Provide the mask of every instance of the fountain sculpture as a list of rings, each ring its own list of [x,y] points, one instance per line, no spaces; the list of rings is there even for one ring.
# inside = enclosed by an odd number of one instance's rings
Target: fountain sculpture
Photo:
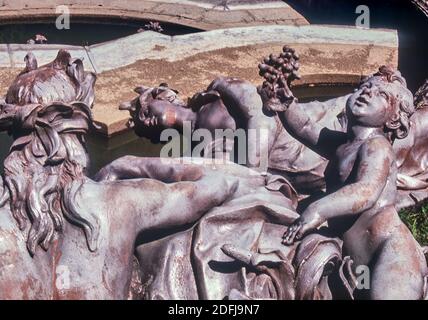
[[[189,122],[192,129],[267,130],[267,138],[247,139],[248,148],[258,148],[258,152],[248,152],[247,166],[216,158],[144,158],[125,156],[105,166],[92,178],[87,175],[89,160],[86,148],[86,137],[93,125],[92,110],[96,75],[84,71],[83,62],[62,49],[53,62],[40,67],[33,53],[26,56],[26,68],[17,76],[0,105],[0,130],[9,132],[14,141],[6,160],[0,183],[0,299],[127,299],[133,274],[138,267],[143,299],[158,299],[424,299],[427,295],[425,249],[420,246],[398,216],[397,209],[420,201],[426,197],[426,129],[427,83],[413,97],[400,73],[385,65],[363,81],[355,93],[324,102],[299,103],[292,93],[292,82],[298,78],[299,57],[293,49],[286,46],[280,55],[267,57],[258,68],[265,81],[259,88],[241,79],[219,77],[203,92],[197,93],[186,103],[166,83],[154,88],[141,86],[136,89],[138,98],[119,107],[130,112],[135,133],[157,140],[162,129],[170,128],[182,129],[185,122]],[[362,289],[356,279],[360,265],[370,269],[370,284]],[[233,149],[233,140],[214,143],[215,152],[228,153]],[[264,152],[268,157],[268,167],[259,167]],[[133,264],[134,255],[139,263]]]

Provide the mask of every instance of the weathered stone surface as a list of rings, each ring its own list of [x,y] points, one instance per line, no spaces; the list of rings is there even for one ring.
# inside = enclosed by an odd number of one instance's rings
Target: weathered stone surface
[[[161,22],[176,23],[204,30],[252,25],[274,24],[303,25],[308,24],[307,20],[284,2],[279,0],[261,1],[228,0],[228,4],[226,8],[220,5],[222,0],[189,1],[169,0],[100,0],[95,1],[81,0],[4,0],[0,5],[0,20],[38,19],[55,16],[55,8],[59,5],[65,5],[69,6],[71,14],[78,17],[112,17],[124,19],[139,19],[156,20]]]
[[[8,46],[7,44],[0,44],[0,66],[5,66],[9,64],[10,66],[10,58]]]
[[[102,72],[129,65],[141,59],[164,59],[171,62],[180,60],[196,54],[226,48],[232,48],[245,46],[271,43],[288,44],[318,44],[360,46],[370,46],[370,48],[396,48],[398,41],[396,32],[381,30],[361,30],[349,27],[327,26],[278,26],[274,25],[213,30],[214,31],[176,36],[168,36],[153,32],[144,32],[108,42],[87,47],[51,45],[11,45],[10,49],[13,56],[13,66],[23,66],[23,58],[29,50],[42,56],[40,61],[50,61],[60,47],[64,47],[74,55],[87,55],[86,51],[90,51],[90,59],[88,55],[87,67],[92,69],[95,65],[96,72]],[[6,68],[7,64],[1,66]]]

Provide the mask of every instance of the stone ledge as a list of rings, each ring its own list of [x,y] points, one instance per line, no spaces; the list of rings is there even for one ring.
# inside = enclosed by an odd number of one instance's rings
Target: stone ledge
[[[135,34],[130,36],[107,42],[86,47],[57,45],[41,45],[13,44],[0,47],[0,67],[20,67],[24,66],[23,58],[28,51],[33,51],[41,63],[46,63],[52,60],[59,48],[66,48],[74,56],[85,57],[85,67],[90,71],[102,72],[111,70],[132,64],[141,59],[164,59],[171,62],[180,60],[199,53],[216,50],[223,48],[230,48],[267,43],[298,44],[332,44],[371,46],[398,48],[398,37],[396,31],[375,29],[365,30],[349,27],[327,26],[274,26],[264,26],[222,29],[177,36],[168,36],[150,31]],[[7,52],[10,56],[8,60],[6,56]]]
[[[207,0],[203,1],[153,0],[99,0],[95,1],[87,0],[2,0],[3,6],[0,6],[0,21],[22,21],[22,19],[38,19],[56,16],[55,10],[56,6],[61,5],[69,6],[72,16],[88,18],[108,18],[156,20],[162,22],[181,24],[203,30],[211,30],[221,28],[239,27],[251,25],[275,24],[308,25],[307,20],[284,2],[278,0],[268,1],[264,3],[251,1],[239,1],[238,5],[234,5],[234,0],[230,0],[229,10],[224,10],[214,5],[221,1],[213,1]]]

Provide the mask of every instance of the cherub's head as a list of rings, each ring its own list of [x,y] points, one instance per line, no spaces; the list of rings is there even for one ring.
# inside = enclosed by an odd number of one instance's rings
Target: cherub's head
[[[147,87],[143,86],[137,87],[134,91],[140,95],[130,102],[124,103],[120,105],[119,109],[129,111],[131,116],[131,122],[137,135],[150,138],[157,137],[163,129],[171,128],[175,127],[176,113],[183,109],[187,109],[186,104],[180,98],[177,91],[171,88],[167,84],[163,83],[156,87]]]
[[[401,76],[400,72],[386,66],[382,66],[378,72],[368,77],[361,82],[360,86],[350,97],[347,102],[346,111],[350,125],[359,125],[369,127],[379,127],[383,128],[385,132],[389,134],[392,140],[396,138],[401,139],[407,136],[410,126],[410,117],[413,113],[415,109],[413,102],[413,95],[407,88],[405,79]]]

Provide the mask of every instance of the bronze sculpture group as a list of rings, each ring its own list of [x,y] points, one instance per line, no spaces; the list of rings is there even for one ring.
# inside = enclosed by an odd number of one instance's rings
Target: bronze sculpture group
[[[4,163],[4,172],[0,177],[0,299],[126,299],[134,289],[130,284],[137,273],[142,299],[426,299],[428,270],[424,251],[398,216],[397,210],[425,200],[428,190],[425,130],[428,87],[427,82],[413,97],[400,73],[385,65],[364,80],[353,94],[323,102],[298,103],[292,92],[292,81],[298,78],[299,57],[293,49],[286,47],[280,55],[267,57],[258,68],[265,81],[259,88],[241,79],[219,77],[204,91],[196,94],[186,103],[166,83],[154,88],[141,86],[136,89],[138,97],[121,105],[120,109],[129,111],[135,133],[158,141],[162,130],[168,128],[182,129],[185,122],[190,123],[192,130],[266,130],[268,138],[247,139],[248,150],[246,166],[227,161],[221,162],[206,158],[141,158],[130,156],[117,159],[103,168],[92,178],[86,174],[90,163],[86,147],[86,136],[93,125],[92,110],[96,75],[84,71],[82,61],[61,50],[54,62],[39,67],[33,53],[26,56],[26,67],[13,82],[0,106],[0,129],[12,135],[14,142]],[[226,139],[215,144],[217,153],[233,153],[234,142]],[[368,268],[368,283],[360,284],[361,267]],[[266,169],[259,166],[264,153],[269,160]]]

